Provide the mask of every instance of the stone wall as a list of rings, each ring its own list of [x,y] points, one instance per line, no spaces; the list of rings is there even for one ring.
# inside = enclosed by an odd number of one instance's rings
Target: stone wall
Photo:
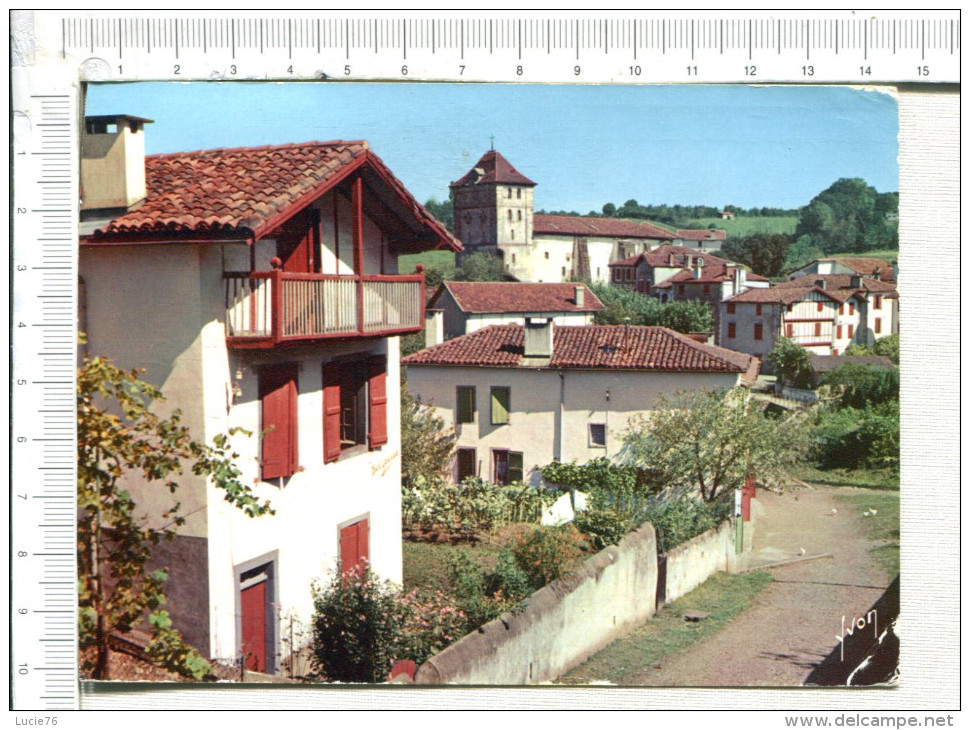
[[[573,573],[548,585],[531,596],[523,610],[506,614],[482,627],[431,658],[418,669],[415,680],[418,684],[495,684],[518,685],[539,683],[556,678],[644,621],[655,613],[657,570],[656,538],[652,525],[646,524],[623,539],[619,545],[607,548],[588,560]]]
[[[726,521],[719,526],[697,536],[671,549],[666,556],[666,579],[665,594],[660,602],[665,604],[675,601],[706,581],[710,576],[719,571],[729,572],[734,567],[735,553],[735,537],[734,522]]]

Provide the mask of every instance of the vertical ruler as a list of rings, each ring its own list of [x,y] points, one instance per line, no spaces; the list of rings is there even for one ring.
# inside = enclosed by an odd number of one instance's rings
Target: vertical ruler
[[[13,195],[12,318],[10,538],[11,559],[11,654],[12,706],[17,709],[68,709],[78,707],[77,669],[76,504],[75,394],[77,185],[76,94],[70,89],[59,93],[45,84],[31,86],[15,68],[14,87],[19,96],[14,109],[13,173],[16,184]]]

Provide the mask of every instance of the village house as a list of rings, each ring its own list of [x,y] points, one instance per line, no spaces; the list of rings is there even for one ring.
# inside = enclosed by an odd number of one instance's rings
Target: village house
[[[280,669],[283,620],[307,624],[312,614],[311,583],[339,564],[344,572],[366,560],[381,577],[401,581],[399,335],[421,331],[424,318],[423,275],[398,272],[398,255],[434,249],[460,251],[460,243],[416,201],[364,141],[338,141],[144,155],[144,119],[119,115],[86,118],[82,144],[82,216],[80,236],[80,329],[87,333],[87,352],[112,358],[122,368],[137,368],[168,397],[164,407],[180,409],[193,436],[210,443],[217,434],[229,434],[245,482],[275,509],[275,515],[251,519],[226,503],[214,485],[188,471],[180,479],[178,497],[185,520],[174,542],[160,545],[153,560],[169,569],[167,608],[177,628],[206,656],[233,663],[244,657],[247,669],[272,673]],[[125,486],[156,527],[170,495],[130,477]]]
[[[469,171],[450,186],[456,233],[467,253],[478,252],[501,255],[506,272],[524,282],[608,281],[610,262],[650,250],[662,244],[681,241],[698,250],[702,242],[719,240],[708,231],[683,230],[674,232],[651,222],[592,216],[534,214],[534,182],[515,169],[502,154],[493,149],[486,153]]]
[[[674,244],[696,249],[698,253],[717,253],[726,240],[726,231],[722,229],[710,228],[708,229],[677,229]]]
[[[896,281],[898,273],[895,262],[891,264],[883,259],[864,257],[830,257],[817,259],[790,273],[788,279],[795,279],[805,276],[830,275],[838,274],[847,275],[858,275],[884,281]]]
[[[557,326],[548,318],[530,318],[525,325],[493,325],[405,357],[409,389],[457,434],[457,450],[453,476],[458,482],[471,475],[497,482],[523,481],[535,485],[542,483],[538,469],[556,459],[565,462],[615,456],[621,449],[620,435],[632,416],[649,413],[661,393],[670,395],[683,390],[716,389],[752,384],[760,367],[757,358],[700,342],[663,327],[617,326]]]
[[[469,333],[493,324],[525,324],[526,318],[543,316],[551,318],[557,326],[592,324],[595,313],[603,309],[603,304],[585,284],[561,283],[493,282],[469,282],[445,281],[427,303],[426,318],[430,327],[428,345],[437,344],[446,339]]]
[[[860,309],[859,325],[856,329],[859,344],[871,346],[876,340],[899,331],[899,299],[896,282],[892,280],[883,280],[878,277],[878,269],[874,277],[855,274],[806,275],[776,284],[778,288],[800,288],[822,284],[827,291],[842,293],[850,292],[862,298],[864,304]]]

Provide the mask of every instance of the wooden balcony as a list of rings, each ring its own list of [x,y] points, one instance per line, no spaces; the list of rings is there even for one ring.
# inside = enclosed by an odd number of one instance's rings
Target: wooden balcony
[[[263,348],[286,344],[305,343],[330,338],[370,337],[414,333],[424,326],[424,280],[422,274],[345,276],[285,272],[278,269],[266,272],[225,273],[226,336],[229,347]]]

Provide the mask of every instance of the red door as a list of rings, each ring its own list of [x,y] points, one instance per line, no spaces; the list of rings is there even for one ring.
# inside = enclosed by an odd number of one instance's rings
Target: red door
[[[319,251],[319,212],[315,209],[305,209],[284,224],[277,238],[277,256],[281,259],[283,271],[297,273],[316,273],[320,272]]]
[[[368,543],[368,520],[365,519],[341,529],[340,536],[340,552],[341,574],[345,575],[355,567],[362,566],[369,556]]]
[[[244,657],[246,670],[262,672],[266,671],[266,592],[268,581],[264,580],[241,590],[241,649]]]
[[[297,460],[297,365],[289,363],[264,367],[259,370],[259,393],[261,404],[262,462],[262,479],[269,479],[290,476],[295,472]]]

